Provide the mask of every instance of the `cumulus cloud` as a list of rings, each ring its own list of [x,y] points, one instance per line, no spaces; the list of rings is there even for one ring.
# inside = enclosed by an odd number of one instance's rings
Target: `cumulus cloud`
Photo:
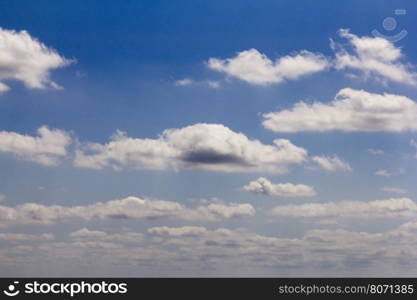
[[[400,48],[395,46],[391,41],[378,37],[359,37],[349,32],[350,31],[342,28],[339,32],[340,36],[348,40],[349,46],[348,48],[333,42],[332,46],[335,52],[335,65],[336,69],[351,69],[360,71],[364,73],[366,77],[373,75],[383,80],[388,80],[404,84],[417,85],[417,74],[411,70],[410,66],[402,61],[403,55]]]
[[[336,155],[332,157],[320,156],[316,156],[312,157],[312,160],[322,169],[329,172],[342,171],[348,172],[352,171],[352,169],[348,163],[342,160],[337,156]]]
[[[0,225],[5,226],[12,224],[49,224],[55,222],[76,219],[87,221],[94,219],[138,219],[136,220],[168,219],[188,221],[217,221],[223,219],[238,217],[251,216],[255,214],[255,209],[249,204],[235,204],[237,203],[203,205],[195,207],[187,207],[177,202],[140,198],[131,196],[126,198],[113,200],[106,202],[99,202],[83,206],[74,206],[46,205],[34,203],[25,203],[14,207],[6,206],[0,206]]]
[[[60,55],[53,49],[49,48],[39,41],[31,36],[27,31],[17,31],[0,28],[0,80],[17,80],[23,82],[26,87],[39,89],[52,88],[56,89],[61,87],[50,79],[50,71],[59,68],[69,65],[74,60],[69,60]],[[0,92],[6,92],[9,88],[4,82],[0,82]]]
[[[53,129],[49,129],[46,125],[37,129],[38,136],[23,135],[15,132],[4,131],[0,131],[0,152],[11,153],[22,159],[34,162],[46,166],[55,166],[59,164],[61,159],[67,154],[67,148],[71,142],[71,138],[69,134],[63,130]]]
[[[398,217],[417,217],[417,206],[410,198],[389,198],[391,199],[378,200],[366,202],[354,201],[331,202],[325,203],[310,203],[299,205],[287,205],[274,207],[271,211],[271,215],[280,216],[285,216],[307,218],[375,218]]]
[[[275,139],[272,145],[266,145],[257,140],[251,140],[243,134],[235,132],[220,124],[204,124],[201,123],[178,129],[167,129],[156,139],[147,139],[131,138],[122,132],[117,132],[107,144],[88,144],[84,146],[85,150],[77,150],[74,163],[77,167],[101,169],[107,167],[111,167],[115,169],[131,168],[156,170],[169,169],[194,168],[212,171],[229,172],[260,172],[283,173],[287,172],[289,165],[305,162],[307,155],[307,150],[296,146],[286,139]]]
[[[406,194],[407,192],[407,190],[406,189],[391,187],[384,187],[380,190],[387,193]]]
[[[384,93],[380,94],[370,93],[363,90],[356,90],[349,88],[344,88],[338,92],[334,100],[329,103],[325,103],[317,102],[310,104],[303,102],[296,103],[292,109],[268,113],[264,114],[263,126],[268,129],[278,132],[321,131],[337,130],[344,131],[387,132],[417,131],[417,104],[412,100],[407,97],[398,95]]]
[[[302,184],[282,183],[273,183],[264,177],[260,177],[244,186],[243,189],[250,192],[276,197],[307,197],[317,195],[314,187]]]
[[[251,84],[260,85],[264,85],[280,83],[287,80],[295,80],[303,76],[322,71],[329,67],[329,62],[323,55],[314,53],[304,50],[298,53],[281,57],[273,61],[266,56],[255,49],[250,49],[238,53],[235,57],[227,59],[210,58],[208,61],[208,67],[213,70],[225,73],[231,77],[235,77]]]
[[[93,274],[104,267],[112,269],[112,274],[132,274],[139,276],[153,274],[161,276],[186,276],[192,274],[199,276],[230,276],[236,274],[249,277],[282,274],[295,276],[324,274],[374,276],[384,270],[383,274],[413,274],[417,257],[416,244],[417,221],[413,220],[386,232],[360,232],[341,229],[310,229],[300,236],[289,238],[263,235],[239,228],[235,229],[219,228],[211,230],[201,226],[190,235],[179,227],[156,227],[149,229],[144,239],[108,241],[99,239],[115,235],[111,233],[90,231],[83,229],[69,235],[73,239],[68,242],[48,242],[30,246],[24,245],[0,247],[0,269],[6,274],[11,268],[15,271],[33,269],[38,270],[37,265],[44,266],[46,261],[53,266],[57,265],[70,273],[75,270],[77,274]]]

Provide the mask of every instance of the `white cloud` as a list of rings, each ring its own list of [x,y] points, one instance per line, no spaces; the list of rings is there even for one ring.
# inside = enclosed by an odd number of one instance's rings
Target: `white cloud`
[[[191,79],[189,78],[185,78],[180,80],[175,81],[175,85],[180,86],[185,86],[193,84],[195,82]]]
[[[401,188],[389,187],[384,187],[380,190],[387,193],[406,194],[407,192],[407,190]]]
[[[148,233],[153,234],[160,235],[164,235],[177,237],[182,236],[193,236],[200,235],[207,232],[207,229],[204,227],[194,226],[172,227],[163,226],[159,227],[153,227],[148,229]]]
[[[60,163],[60,159],[67,154],[67,148],[71,142],[71,138],[69,134],[62,130],[50,129],[44,125],[37,130],[38,136],[23,135],[15,132],[0,131],[0,152],[11,153],[22,159],[34,162],[46,166],[55,166]]]
[[[329,67],[329,63],[323,55],[319,54],[315,54],[305,50],[293,55],[281,57],[274,62],[254,48],[237,53],[235,57],[227,59],[210,58],[208,61],[208,67],[213,70],[225,73],[230,76],[235,77],[251,84],[264,85],[279,83],[288,80],[294,80],[306,75],[322,71]]]
[[[348,172],[352,171],[352,169],[348,163],[342,160],[338,157],[336,155],[332,157],[320,156],[316,156],[312,157],[312,160],[321,168],[329,172],[342,171]]]
[[[336,69],[353,69],[361,71],[368,77],[373,74],[383,80],[388,80],[404,84],[417,85],[417,73],[410,71],[410,66],[402,62],[403,55],[400,48],[389,41],[385,39],[377,37],[359,37],[349,32],[349,30],[343,29],[340,32],[340,36],[347,39],[352,50],[351,51],[340,45],[332,43],[332,47],[334,48],[336,57],[335,62]]]
[[[389,198],[391,199],[378,200],[366,202],[352,201],[333,202],[323,203],[312,203],[297,205],[276,206],[271,211],[271,215],[310,218],[374,218],[397,217],[417,217],[417,206],[410,198]]]
[[[316,191],[315,191],[314,187],[308,186],[303,184],[281,183],[271,183],[267,178],[261,177],[256,180],[251,182],[243,187],[244,190],[269,196],[278,197],[307,197],[316,195]]]
[[[94,219],[169,219],[189,221],[218,221],[218,220],[238,217],[251,216],[255,214],[255,209],[249,204],[238,204],[234,203],[226,204],[210,204],[206,206],[187,207],[177,202],[140,198],[131,196],[126,198],[113,200],[106,202],[99,202],[83,206],[74,206],[46,205],[34,203],[25,203],[14,207],[6,206],[0,206],[0,226],[6,226],[12,224],[49,224],[55,222],[76,219],[87,221]]]
[[[17,80],[23,82],[26,87],[39,89],[50,88],[61,88],[57,84],[50,79],[50,71],[54,69],[64,67],[74,62],[61,56],[54,50],[46,46],[34,38],[30,36],[28,32],[24,31],[17,32],[12,30],[8,30],[0,28],[0,80]],[[2,82],[0,82],[0,92],[6,92],[9,88]]]
[[[55,239],[54,235],[50,233],[46,233],[38,235],[31,234],[15,233],[0,233],[0,241],[16,241],[20,242],[29,241],[50,241]]]
[[[376,176],[387,177],[399,176],[405,174],[405,169],[401,168],[396,171],[392,172],[387,170],[382,169],[378,170],[374,173]]]
[[[97,240],[106,241],[136,243],[142,242],[144,237],[142,233],[132,232],[127,232],[111,234],[101,231],[90,230],[86,228],[81,229],[70,233],[70,237],[77,240]]]
[[[378,149],[368,149],[367,152],[373,155],[383,155],[385,154],[384,150]]]
[[[345,131],[390,132],[417,131],[417,104],[412,100],[407,97],[393,94],[380,94],[370,93],[363,90],[356,90],[349,88],[344,88],[338,92],[334,100],[329,103],[325,103],[317,102],[310,104],[303,102],[296,103],[292,109],[268,113],[264,114],[263,126],[268,129],[278,132],[321,131],[338,130]]]
[[[305,162],[308,151],[292,144],[288,139],[275,139],[273,145],[265,145],[258,141],[247,138],[244,134],[235,132],[220,124],[201,124],[201,123],[179,129],[167,129],[156,139],[141,139],[127,137],[123,132],[117,132],[107,144],[87,144],[84,151],[77,150],[74,164],[78,167],[101,169],[107,167],[112,167],[116,169],[130,168],[159,170],[166,169],[197,168],[211,171],[230,172],[260,172],[283,173],[287,172],[289,165]]]

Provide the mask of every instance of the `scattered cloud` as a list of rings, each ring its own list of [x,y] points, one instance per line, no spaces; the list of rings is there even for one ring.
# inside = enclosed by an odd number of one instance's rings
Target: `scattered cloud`
[[[378,149],[368,149],[367,152],[373,155],[383,155],[385,154],[384,150]]]
[[[276,197],[306,197],[315,196],[316,194],[314,187],[308,186],[303,184],[281,183],[272,183],[267,179],[263,177],[260,177],[244,186],[243,189],[250,192]]]
[[[46,125],[37,129],[38,136],[23,135],[15,132],[0,131],[0,152],[11,153],[24,160],[31,161],[46,166],[55,166],[60,164],[60,160],[67,154],[67,148],[71,142],[71,138],[69,134],[63,130],[53,129],[49,129]]]
[[[363,72],[366,78],[373,75],[383,81],[388,80],[399,83],[408,84],[413,86],[417,84],[417,74],[411,70],[411,65],[401,62],[404,56],[400,48],[395,46],[391,41],[378,37],[359,37],[351,33],[346,29],[341,29],[339,33],[341,37],[347,39],[349,44],[349,49],[339,44],[332,42],[332,47],[335,52],[335,67],[340,70],[345,69],[351,69]]]
[[[160,227],[153,227],[148,229],[148,233],[152,234],[161,235],[171,236],[175,237],[186,236],[193,236],[200,235],[207,232],[207,230],[205,227],[195,226],[173,227],[162,226]]]
[[[388,187],[384,187],[380,190],[387,193],[406,194],[407,192],[407,190],[402,188]]]
[[[50,224],[55,222],[76,219],[87,221],[94,219],[134,219],[139,220],[168,219],[188,221],[208,222],[237,217],[251,216],[255,214],[255,210],[252,205],[248,204],[226,203],[228,204],[220,203],[191,207],[187,207],[177,202],[140,198],[131,196],[126,198],[113,200],[106,202],[99,202],[83,206],[72,206],[46,205],[34,203],[25,203],[14,207],[6,206],[0,206],[0,226],[6,226],[16,224]]]
[[[282,274],[294,276],[306,275],[329,274],[340,276],[365,276],[380,273],[394,275],[414,274],[417,256],[416,245],[417,222],[413,220],[384,232],[359,232],[342,229],[312,229],[295,238],[288,238],[263,235],[239,228],[235,229],[219,228],[211,230],[204,227],[195,227],[193,231],[178,227],[151,227],[146,234],[130,232],[142,238],[135,239],[120,239],[112,241],[107,240],[113,233],[83,229],[70,234],[71,240],[67,242],[46,241],[40,244],[29,245],[17,245],[0,248],[0,269],[6,272],[10,269],[20,271],[20,268],[38,270],[37,266],[65,264],[67,273],[93,274],[104,267],[109,268],[116,274],[128,274],[139,276],[154,274],[156,268],[159,276],[180,276],[191,274],[198,276],[237,276],[260,276]],[[16,265],[16,261],[23,262]]]
[[[177,86],[188,86],[192,85],[199,86],[204,86],[216,89],[220,87],[220,82],[218,81],[209,80],[203,81],[198,81],[188,78],[183,78],[185,79],[178,80],[173,83]]]
[[[47,233],[36,235],[38,234],[33,234],[13,233],[0,233],[0,241],[8,241],[6,242],[13,241],[19,242],[34,241],[51,241],[55,239],[55,236],[51,233]]]
[[[277,206],[271,210],[270,214],[277,216],[284,216],[304,218],[375,218],[398,217],[417,217],[417,206],[410,198],[389,198],[391,199],[378,200],[366,202],[354,201],[331,202],[325,203],[311,203],[299,205],[295,205]]]
[[[312,157],[312,160],[322,169],[329,172],[342,171],[348,172],[352,171],[352,169],[349,164],[341,159],[337,156],[336,155],[332,157],[320,156],[316,156]]]
[[[175,81],[175,85],[178,86],[185,86],[193,84],[195,82],[191,79],[189,78],[185,78],[180,80]]]
[[[60,86],[50,79],[50,71],[54,69],[61,68],[70,64],[75,61],[67,59],[60,55],[53,49],[48,47],[33,37],[26,31],[17,31],[0,28],[0,81],[0,93],[8,90],[10,88],[2,81],[7,80],[17,80],[23,82],[27,88],[42,89],[49,88],[60,89]]]
[[[310,104],[303,102],[296,103],[292,109],[268,113],[264,114],[263,126],[268,129],[278,132],[321,131],[339,130],[341,131],[390,132],[417,131],[417,104],[412,100],[407,97],[398,95],[384,93],[380,94],[370,93],[363,90],[356,90],[349,88],[344,88],[338,92],[334,100],[329,103],[325,103],[317,102]]]
[[[85,151],[77,150],[74,164],[78,167],[100,169],[107,167],[112,167],[116,169],[130,168],[159,170],[168,169],[194,168],[212,171],[227,172],[260,172],[283,173],[287,172],[289,165],[301,163],[306,160],[307,151],[292,144],[288,139],[275,139],[273,145],[266,145],[256,140],[251,140],[243,134],[235,132],[220,124],[204,124],[201,123],[178,129],[167,129],[156,139],[146,139],[130,138],[120,131],[115,134],[107,144],[85,144]]]
[[[98,241],[96,240],[105,241],[120,242],[135,243],[142,242],[144,237],[143,233],[131,232],[127,232],[111,234],[101,231],[90,230],[86,228],[81,229],[70,233],[70,237],[77,240],[85,240],[92,241],[90,240]]]
[[[255,49],[238,52],[235,57],[227,59],[210,58],[208,61],[208,67],[213,70],[225,73],[230,76],[237,78],[251,84],[260,85],[266,85],[280,83],[287,80],[296,80],[303,76],[322,71],[328,68],[330,64],[326,58],[321,54],[317,54],[304,50],[298,53],[281,57],[274,62],[266,56]]]
[[[380,169],[382,170],[377,170],[374,174],[377,176],[385,177],[389,177],[393,176],[393,174],[386,170],[384,170]]]

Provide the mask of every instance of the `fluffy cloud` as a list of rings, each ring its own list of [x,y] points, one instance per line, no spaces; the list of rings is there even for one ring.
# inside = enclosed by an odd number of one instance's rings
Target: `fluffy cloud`
[[[142,239],[106,241],[102,238],[115,235],[101,231],[91,231],[84,229],[69,234],[72,240],[67,242],[47,242],[31,246],[23,245],[0,247],[0,266],[3,274],[7,274],[11,270],[18,272],[33,270],[39,275],[40,266],[50,265],[64,270],[70,274],[80,274],[89,275],[102,272],[103,267],[111,271],[113,275],[122,274],[172,276],[241,276],[290,275],[294,277],[319,274],[325,276],[330,274],[337,276],[359,275],[372,277],[378,274],[394,275],[414,274],[417,256],[416,245],[417,222],[413,220],[389,231],[372,233],[351,231],[343,229],[312,229],[295,238],[286,238],[259,234],[243,229],[235,229],[219,228],[212,230],[202,227],[189,231],[179,227],[151,227]],[[47,273],[56,270],[48,268]]]
[[[335,156],[331,157],[321,156],[316,156],[312,157],[312,159],[320,168],[329,172],[342,171],[350,172],[352,169],[348,163],[340,159],[339,157]]]
[[[314,187],[308,186],[303,184],[281,183],[271,183],[267,178],[261,177],[256,180],[251,182],[244,186],[244,190],[269,196],[278,197],[307,197],[316,195],[316,191],[315,191]]]
[[[275,139],[273,145],[266,145],[256,140],[251,140],[241,133],[237,133],[220,124],[205,124],[201,123],[179,129],[167,129],[156,139],[141,139],[127,137],[125,133],[117,132],[107,144],[87,144],[84,151],[77,150],[74,164],[79,167],[101,169],[107,167],[112,167],[116,169],[131,168],[160,170],[165,169],[195,168],[212,171],[231,172],[264,172],[283,173],[288,171],[288,165],[300,163],[306,160],[307,153],[305,149],[296,146],[286,139]]]
[[[377,200],[368,202],[352,201],[333,202],[323,203],[310,203],[299,205],[294,205],[276,206],[270,211],[271,215],[280,216],[300,217],[305,218],[374,218],[397,217],[417,217],[417,206],[410,198],[389,198],[391,199]]]
[[[349,32],[349,30],[343,29],[340,32],[340,36],[347,39],[351,50],[349,50],[342,46],[334,43],[331,44],[335,51],[335,67],[338,69],[352,69],[362,71],[366,76],[375,75],[384,80],[388,80],[404,84],[417,85],[417,73],[410,71],[410,66],[400,61],[403,57],[401,50],[388,40],[378,37],[359,37]]]
[[[26,203],[14,207],[6,206],[0,206],[0,225],[5,226],[12,224],[48,224],[59,221],[63,221],[73,219],[80,219],[86,221],[94,219],[171,219],[189,221],[214,221],[237,217],[251,216],[255,214],[255,209],[249,204],[238,204],[234,203],[226,204],[219,203],[199,206],[195,207],[186,207],[176,202],[140,198],[131,196],[126,198],[113,200],[106,202],[98,202],[93,204],[82,206],[73,206],[45,205],[33,203]]]
[[[74,62],[61,56],[54,50],[46,46],[34,38],[30,36],[28,32],[24,31],[17,32],[12,30],[8,30],[0,28],[0,80],[17,80],[23,82],[26,87],[39,89],[50,88],[61,88],[57,84],[50,79],[50,71],[54,69],[64,67]],[[0,92],[8,91],[9,87],[2,82],[0,82]]]
[[[401,188],[389,187],[384,187],[380,190],[387,193],[406,194],[407,192],[407,190]]]
[[[60,163],[60,159],[67,154],[67,148],[71,142],[71,136],[66,132],[61,130],[53,129],[44,126],[37,129],[38,136],[33,136],[23,135],[18,133],[5,131],[0,131],[0,152],[12,153],[22,159],[34,162],[46,166],[55,166]]]
[[[286,80],[294,80],[306,75],[322,71],[329,67],[329,63],[323,55],[315,54],[305,50],[298,53],[299,54],[285,56],[280,58],[275,61],[270,60],[267,56],[254,49],[239,52],[234,58],[224,59],[210,58],[208,61],[208,67],[213,70],[225,73],[230,76],[235,77],[251,84],[264,85],[279,83]]]
[[[345,131],[390,132],[417,131],[417,104],[407,97],[393,94],[380,94],[370,93],[363,90],[356,90],[349,88],[344,88],[338,92],[334,100],[329,103],[325,103],[317,102],[310,104],[303,102],[296,103],[292,109],[264,114],[263,126],[268,129],[278,132],[321,131],[338,130]]]

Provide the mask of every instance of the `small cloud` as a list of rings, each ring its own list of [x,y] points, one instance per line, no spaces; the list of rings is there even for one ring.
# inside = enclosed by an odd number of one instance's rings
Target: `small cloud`
[[[379,149],[368,149],[367,152],[373,155],[383,155],[386,153],[383,150]]]
[[[0,195],[0,202],[4,201],[6,199],[5,195],[1,194]]]
[[[180,80],[175,81],[174,85],[175,84],[177,86],[187,86],[192,84],[195,82],[191,79],[189,78],[185,78]]]
[[[380,190],[387,193],[406,194],[407,192],[407,190],[406,189],[391,187],[384,187]]]
[[[387,177],[391,177],[392,175],[391,173],[386,170],[377,170],[374,174],[377,176]]]
[[[377,170],[374,174],[377,176],[386,177],[390,177],[397,176],[401,175],[405,173],[405,170],[403,169],[399,169],[398,171],[394,172],[389,172],[388,170],[380,169],[381,170]]]
[[[220,83],[217,81],[209,81],[211,80],[207,81],[207,84],[208,86],[216,89],[220,87]]]
[[[352,170],[351,166],[346,162],[339,158],[338,156],[334,155],[333,157],[319,156],[314,156],[312,159],[320,168],[324,170],[329,172],[342,171],[347,172],[351,172]]]

